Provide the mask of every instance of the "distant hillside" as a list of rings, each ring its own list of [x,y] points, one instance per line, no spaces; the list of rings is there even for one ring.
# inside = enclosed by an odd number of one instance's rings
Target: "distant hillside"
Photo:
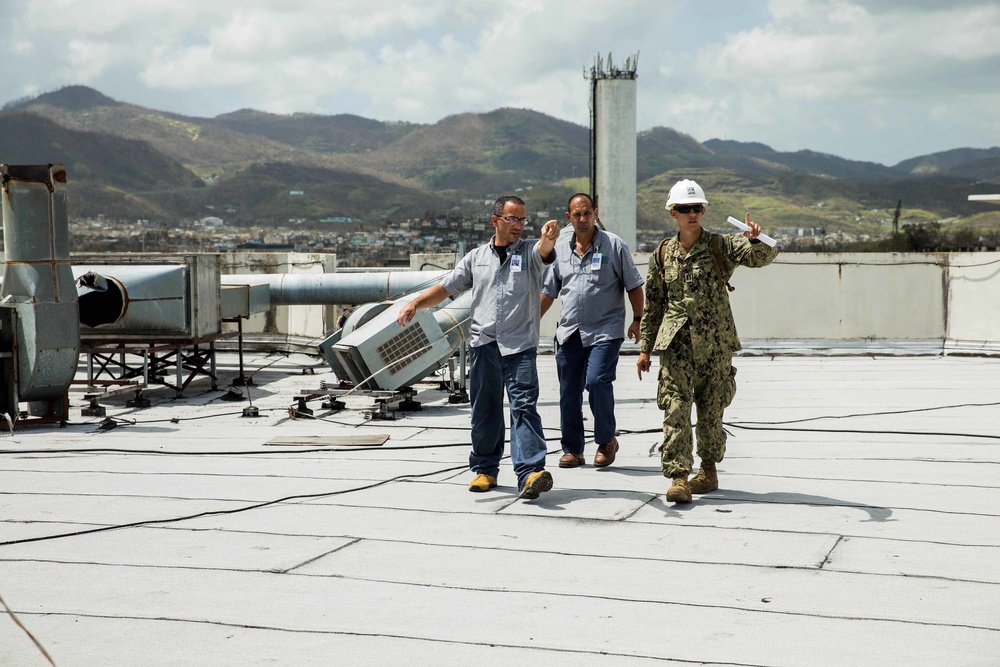
[[[829,231],[863,232],[874,224],[890,220],[898,202],[902,202],[905,215],[923,222],[927,213],[936,212],[939,217],[982,215],[985,211],[981,203],[967,201],[967,194],[997,191],[996,185],[971,184],[965,179],[953,176],[917,177],[895,179],[841,180],[786,170],[766,177],[748,175],[723,169],[695,169],[685,168],[666,172],[641,184],[638,191],[637,227],[649,229],[670,229],[664,206],[670,188],[679,178],[694,178],[705,188],[710,203],[704,220],[706,227],[729,231],[727,216],[738,217],[750,210],[755,218],[773,227],[821,227]]]
[[[637,178],[641,182],[671,169],[711,167],[721,166],[720,162],[711,150],[691,137],[668,128],[658,127],[637,134]]]
[[[202,207],[211,206],[217,211],[225,211],[226,219],[243,224],[267,224],[272,221],[282,223],[292,219],[320,220],[324,218],[344,216],[364,220],[396,220],[422,216],[429,211],[443,214],[448,208],[447,203],[436,194],[388,182],[369,175],[337,169],[324,169],[276,163],[252,165],[211,189],[209,198],[200,197],[193,201]]]
[[[82,93],[78,85],[23,102],[8,112],[25,111],[44,117],[69,129],[98,133],[145,141],[155,149],[179,162],[207,181],[225,177],[251,163],[260,161],[291,162],[321,166],[332,166],[330,160],[320,154],[258,136],[237,132],[205,119],[191,118],[113,101],[97,93],[89,96]],[[104,100],[111,101],[108,105],[85,106],[81,101],[87,99],[94,103]]]
[[[483,114],[466,113],[447,117],[435,124],[414,130],[388,146],[359,157],[360,163],[413,180],[429,189],[447,191],[464,191],[480,198],[488,194],[512,191],[516,186],[588,175],[589,132],[586,128],[553,118],[534,111],[506,108]]]
[[[236,132],[264,137],[268,139],[308,150],[324,153],[341,153],[354,154],[370,152],[388,145],[422,126],[418,124],[404,123],[386,123],[348,114],[328,116],[313,114],[296,113],[291,115],[278,115],[247,109],[219,116],[205,123],[216,124]]]
[[[273,114],[246,109],[210,118],[186,117],[117,101],[85,86],[74,86],[7,104],[0,113],[0,162],[65,162],[73,198],[71,214],[80,217],[101,213],[121,219],[154,218],[168,221],[198,218],[213,212],[232,222],[281,224],[289,219],[360,218],[371,221],[458,211],[468,215],[481,214],[488,199],[514,190],[525,197],[531,210],[558,210],[568,193],[589,188],[589,129],[530,110],[505,108],[487,113],[459,113],[429,125],[379,122],[351,115]],[[809,151],[781,152],[762,144],[714,139],[702,143],[674,129],[659,127],[637,134],[638,225],[657,233],[663,227],[666,192],[678,178],[697,178],[711,194],[710,218],[725,228],[725,215],[749,209],[765,214],[774,224],[849,229],[881,224],[900,199],[906,214],[922,221],[965,215],[984,216],[982,205],[966,202],[967,194],[1000,190],[1000,149],[960,149],[916,157],[891,167]]]
[[[984,180],[997,181],[1000,177],[1000,146],[988,149],[980,149],[964,148],[941,152],[905,160],[896,165],[895,169],[916,175],[949,174]]]
[[[720,163],[730,168],[739,168],[750,173],[773,173],[777,171],[787,170],[843,179],[880,179],[898,177],[905,175],[897,170],[874,163],[849,160],[832,155],[806,150],[791,152],[779,152],[765,145],[754,142],[742,142],[713,139],[705,142],[705,147],[711,150],[717,157]]]
[[[197,176],[155,150],[146,142],[121,138],[101,133],[83,132],[67,129],[40,116],[26,113],[0,114],[0,155],[5,162],[27,164],[66,163],[68,177],[73,180],[132,190],[165,187],[203,187],[203,182]]]
[[[59,108],[68,111],[83,111],[100,107],[111,107],[120,105],[121,103],[91,88],[85,86],[75,85],[64,87],[56,91],[42,94],[35,97],[20,99],[4,105],[2,111],[23,110],[32,105],[46,105]]]
[[[68,185],[74,216],[95,216],[102,213],[115,215],[120,212],[135,218],[169,214],[170,208],[160,209],[134,193],[156,190],[205,190],[203,181],[181,165],[158,152],[145,142],[125,139],[105,134],[70,130],[32,113],[0,113],[0,161],[15,164],[64,163],[67,169]]]

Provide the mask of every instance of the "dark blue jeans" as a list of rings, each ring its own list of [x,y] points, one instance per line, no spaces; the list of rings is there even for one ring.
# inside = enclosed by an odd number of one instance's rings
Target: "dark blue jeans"
[[[594,436],[596,443],[603,444],[612,440],[616,432],[613,383],[616,378],[616,368],[623,339],[603,341],[589,347],[583,346],[580,335],[577,330],[562,344],[557,344],[556,356],[558,377],[560,385],[561,440],[562,450],[567,453],[580,454],[584,452],[586,439],[583,422],[583,390],[587,389],[590,408],[594,418]]]
[[[471,471],[497,477],[504,450],[505,430],[503,411],[503,393],[506,388],[510,406],[510,452],[519,492],[530,473],[544,469],[546,449],[541,420],[536,408],[539,392],[535,348],[503,357],[496,343],[470,348],[470,393],[472,417],[471,429],[472,451],[469,458]]]

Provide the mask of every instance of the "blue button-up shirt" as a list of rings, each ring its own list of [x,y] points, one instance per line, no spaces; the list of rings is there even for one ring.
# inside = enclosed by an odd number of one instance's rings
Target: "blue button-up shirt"
[[[539,297],[546,264],[537,252],[538,240],[520,239],[508,247],[507,257],[502,264],[496,251],[490,243],[475,248],[462,258],[451,273],[442,281],[441,286],[453,297],[472,289],[470,340],[470,347],[477,347],[496,342],[502,356],[506,356],[537,347],[540,333],[540,310]]]
[[[551,298],[560,300],[560,318],[555,338],[561,345],[575,331],[579,330],[582,344],[587,348],[605,340],[624,339],[626,314],[624,293],[642,285],[645,281],[635,265],[627,244],[615,234],[597,229],[593,243],[582,256],[577,253],[575,233],[559,239],[555,246],[556,260],[547,271],[542,293]]]

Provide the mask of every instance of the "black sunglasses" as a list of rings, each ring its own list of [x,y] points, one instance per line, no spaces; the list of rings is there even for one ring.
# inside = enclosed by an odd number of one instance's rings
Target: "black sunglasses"
[[[682,214],[687,214],[691,212],[698,213],[703,213],[705,210],[705,206],[701,203],[690,205],[682,204],[674,205],[672,209]]]

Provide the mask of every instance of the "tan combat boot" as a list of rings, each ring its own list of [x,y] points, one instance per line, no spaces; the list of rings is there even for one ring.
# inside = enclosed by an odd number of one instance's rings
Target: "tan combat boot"
[[[700,468],[697,474],[693,478],[689,480],[689,485],[692,493],[697,494],[703,494],[715,490],[719,488],[716,466],[715,462],[703,460]]]
[[[681,503],[689,503],[692,499],[692,495],[691,488],[687,479],[687,475],[674,477],[672,483],[666,494],[666,498],[668,502]]]

